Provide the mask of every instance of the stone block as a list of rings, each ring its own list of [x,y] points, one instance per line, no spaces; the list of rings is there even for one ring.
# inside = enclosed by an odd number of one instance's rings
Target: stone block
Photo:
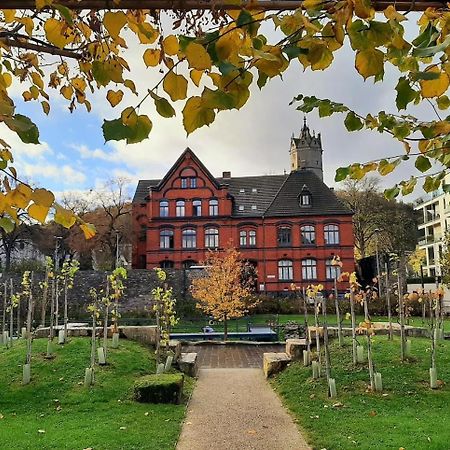
[[[291,359],[287,353],[263,353],[263,369],[265,377],[267,378],[271,376],[284,370],[291,361]]]
[[[181,348],[182,350],[181,342],[177,340],[170,340],[169,343],[169,347],[170,349],[174,354],[173,362],[175,363],[177,362],[181,355]]]
[[[154,374],[145,376],[137,380],[134,385],[134,396],[137,401],[145,403],[180,403],[182,394],[184,378],[183,374],[162,374]]]
[[[120,335],[128,339],[136,341],[146,345],[155,345],[156,341],[157,331],[156,326],[120,326],[119,329]]]
[[[303,360],[303,350],[307,349],[306,339],[287,339],[286,342],[286,352],[291,359],[291,360],[296,361]]]
[[[178,364],[179,370],[187,375],[192,377],[196,377],[198,372],[197,353],[181,353],[180,357],[178,360]]]

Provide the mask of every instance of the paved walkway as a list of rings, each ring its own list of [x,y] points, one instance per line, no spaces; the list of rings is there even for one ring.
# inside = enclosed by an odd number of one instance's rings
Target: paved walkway
[[[310,450],[308,446],[298,430],[295,424],[278,397],[265,380],[261,369],[245,369],[200,369],[199,378],[188,408],[188,412],[176,450]]]
[[[204,345],[194,345],[183,347],[183,352],[195,352],[198,354],[197,359],[199,368],[262,368],[263,353],[270,352],[283,352],[286,346],[279,344],[262,344],[258,345],[254,344],[225,345],[219,344],[206,344]]]

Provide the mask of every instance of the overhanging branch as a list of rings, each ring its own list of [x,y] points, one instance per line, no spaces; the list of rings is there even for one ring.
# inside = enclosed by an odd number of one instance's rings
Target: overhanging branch
[[[302,0],[274,0],[260,1],[243,0],[240,5],[226,0],[209,1],[201,0],[122,0],[118,1],[110,0],[59,0],[57,4],[76,10],[132,9],[171,10],[208,10],[212,9],[221,10],[236,10],[240,9],[267,10],[294,10],[302,6]],[[381,11],[385,9],[390,5],[395,6],[398,11],[422,11],[429,7],[441,9],[448,8],[446,1],[427,0],[411,1],[406,0],[392,1],[384,1],[373,1],[372,4],[377,11]],[[1,8],[6,9],[35,9],[35,0],[1,0]]]
[[[81,54],[73,52],[69,50],[61,49],[52,46],[40,45],[34,44],[21,39],[7,38],[0,38],[0,43],[5,45],[9,47],[20,48],[37,52],[66,57],[78,60],[82,58]]]

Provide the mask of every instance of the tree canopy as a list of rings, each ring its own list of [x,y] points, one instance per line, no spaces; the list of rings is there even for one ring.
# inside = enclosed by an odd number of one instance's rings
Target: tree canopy
[[[253,84],[262,89],[271,78],[280,76],[295,62],[304,70],[325,70],[332,65],[335,53],[345,45],[353,50],[355,69],[364,80],[383,81],[386,65],[396,67],[398,74],[392,111],[355,112],[344,104],[297,93],[294,102],[299,110],[306,112],[317,110],[320,118],[341,112],[348,132],[366,129],[389,134],[400,143],[402,149],[398,154],[339,168],[335,180],[360,179],[374,170],[383,176],[392,172],[405,160],[414,159],[416,168],[424,175],[405,180],[384,192],[389,199],[412,192],[421,177],[425,191],[435,190],[443,184],[444,171],[450,163],[449,148],[450,122],[445,115],[450,103],[447,93],[450,83],[450,13],[447,5],[440,2],[371,2],[367,0],[305,0],[301,2],[188,2],[184,9],[174,9],[174,3],[152,2],[152,9],[142,9],[151,3],[126,0],[60,0],[5,0],[0,13],[0,120],[25,143],[39,143],[39,131],[32,119],[24,115],[12,94],[12,88],[20,85],[24,102],[40,102],[44,114],[49,114],[55,93],[62,97],[71,112],[80,106],[91,112],[93,92],[101,91],[111,105],[119,109],[116,117],[103,122],[104,141],[123,140],[132,145],[150,137],[154,117],[170,118],[176,115],[175,104],[182,105],[182,121],[187,134],[213,123],[218,113],[225,110],[241,109],[247,103]],[[43,223],[50,211],[58,223],[70,227],[78,222],[87,238],[94,236],[94,227],[56,202],[53,194],[45,189],[35,189],[22,182],[13,164],[13,150],[4,140],[0,140],[0,169],[5,173],[0,200],[0,227],[10,231],[20,212],[25,211],[33,219]],[[137,64],[159,74],[159,80],[144,92],[138,92],[129,71]],[[417,23],[415,36],[409,38],[404,32],[411,10],[424,10]],[[423,118],[411,115],[410,106],[422,103],[430,104],[432,113]],[[134,103],[122,106],[125,90],[137,95]],[[132,47],[139,52],[141,59],[127,59],[126,49]],[[140,107],[145,103],[153,104],[153,114],[143,114]],[[169,19],[171,27],[164,26]]]

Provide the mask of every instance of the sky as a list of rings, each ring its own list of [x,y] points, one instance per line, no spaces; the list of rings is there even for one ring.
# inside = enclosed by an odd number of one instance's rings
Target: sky
[[[261,91],[256,87],[246,105],[239,111],[220,112],[211,126],[202,128],[187,137],[182,125],[181,105],[175,118],[165,119],[157,116],[151,101],[144,103],[141,112],[149,115],[153,123],[153,129],[148,140],[138,144],[127,145],[123,142],[104,142],[101,127],[104,119],[115,119],[126,106],[135,105],[139,100],[132,94],[127,92],[122,103],[113,109],[106,100],[106,92],[104,88],[90,98],[94,110],[88,114],[82,105],[72,114],[67,109],[67,105],[60,97],[52,95],[52,109],[48,117],[43,114],[38,103],[22,103],[20,94],[27,86],[14,86],[18,112],[29,115],[39,126],[41,145],[25,145],[10,131],[0,125],[0,136],[12,145],[17,171],[34,184],[51,189],[60,197],[66,192],[83,192],[101,186],[105,180],[119,176],[129,178],[131,195],[139,179],[162,178],[186,147],[190,147],[214,175],[221,176],[223,171],[231,171],[232,176],[278,174],[290,170],[289,150],[291,134],[298,136],[303,122],[303,114],[288,104],[299,93],[344,103],[363,114],[384,110],[395,113],[395,86],[398,76],[397,71],[387,68],[384,83],[364,82],[354,68],[354,55],[347,45],[338,51],[331,67],[325,71],[304,72],[299,63],[293,63],[281,78],[273,78]],[[328,185],[338,187],[334,181],[334,174],[337,168],[357,161],[362,162],[403,152],[403,146],[391,138],[372,131],[348,133],[343,124],[344,115],[338,115],[320,119],[316,113],[309,113],[307,117],[309,127],[322,135],[324,180]],[[144,93],[158,81],[158,73],[145,67],[140,60],[142,49],[130,46],[127,57],[133,70],[128,77],[135,81],[139,92]],[[382,180],[382,186],[387,187],[417,172],[409,162],[395,174]],[[423,119],[432,118],[431,106],[410,111],[419,114]],[[404,201],[411,201],[414,197],[409,196]]]

